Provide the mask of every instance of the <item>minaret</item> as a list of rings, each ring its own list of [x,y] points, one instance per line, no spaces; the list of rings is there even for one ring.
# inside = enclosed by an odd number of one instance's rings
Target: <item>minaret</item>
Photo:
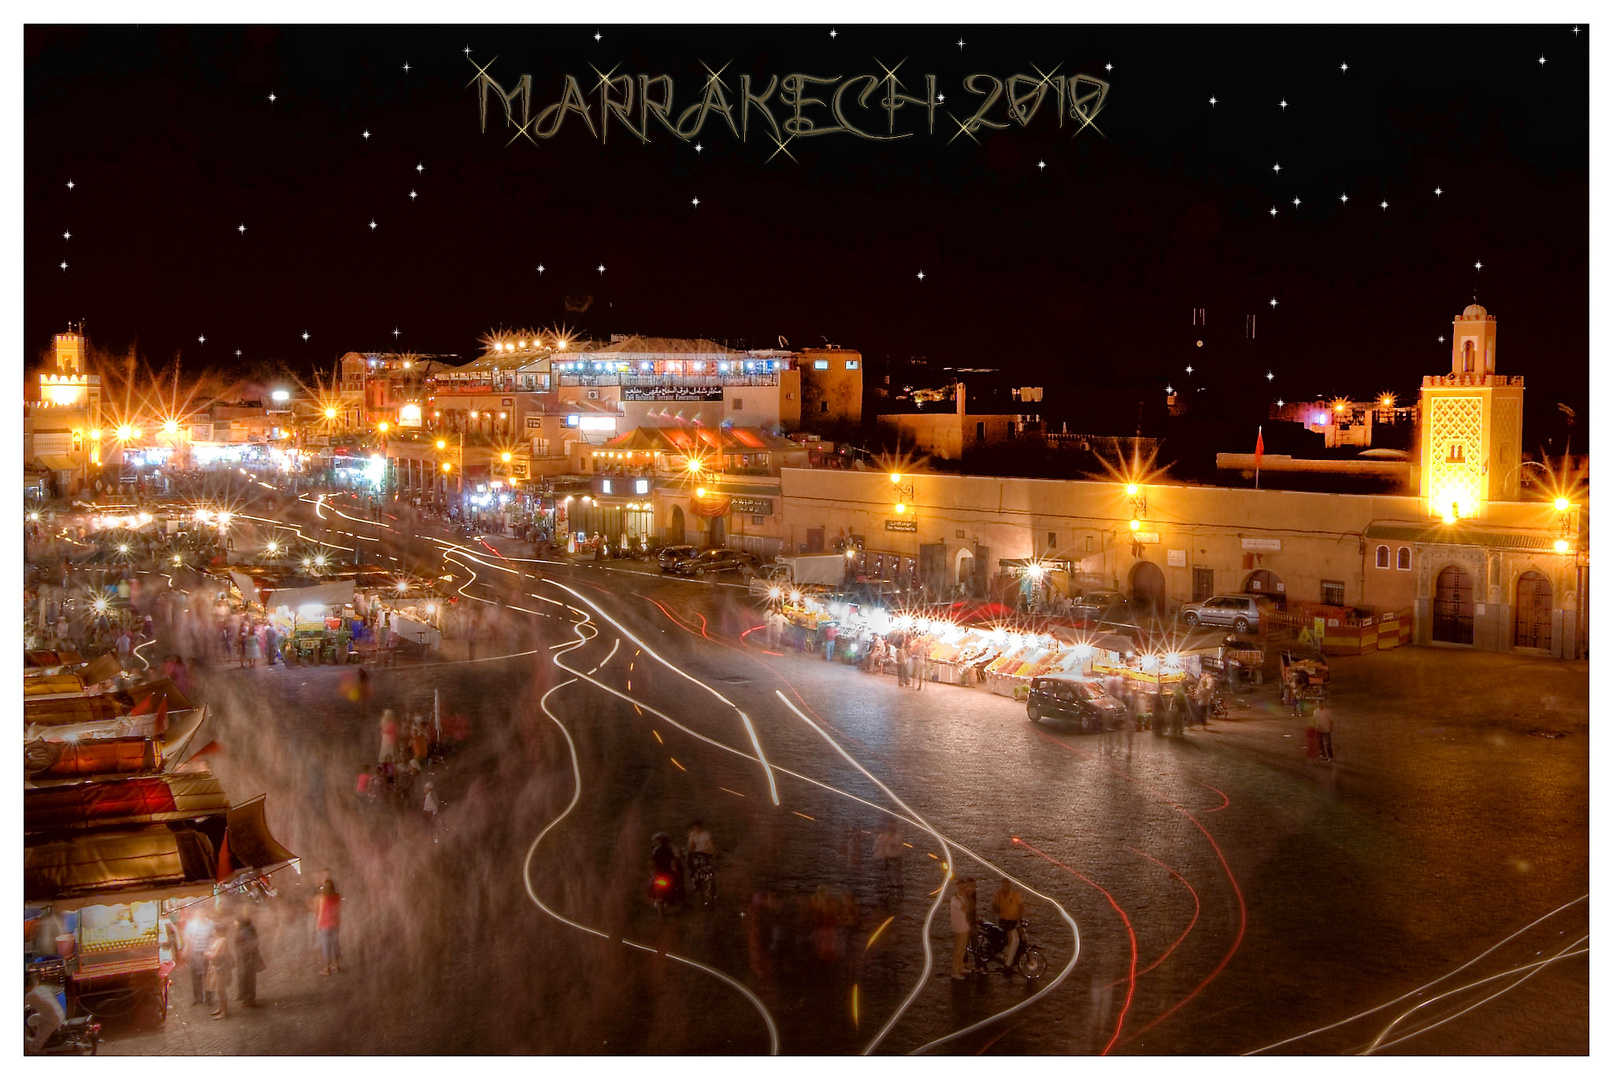
[[[1496,319],[1475,301],[1453,320],[1451,373],[1424,377],[1421,393],[1421,493],[1431,515],[1453,519],[1482,516],[1486,502],[1519,500],[1523,377],[1496,374]]]

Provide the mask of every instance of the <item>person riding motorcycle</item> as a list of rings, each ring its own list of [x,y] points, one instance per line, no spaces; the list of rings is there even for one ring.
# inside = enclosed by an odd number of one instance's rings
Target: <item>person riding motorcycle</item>
[[[698,881],[702,872],[709,874],[715,870],[713,866],[717,851],[712,833],[700,820],[697,819],[690,824],[687,835],[685,851],[689,867],[690,876]]]
[[[657,832],[652,838],[653,847],[650,857],[652,876],[652,900],[654,879],[665,876],[670,882],[667,899],[673,903],[681,902],[683,895],[683,885],[682,862],[677,851],[671,844],[669,835],[664,832]]]

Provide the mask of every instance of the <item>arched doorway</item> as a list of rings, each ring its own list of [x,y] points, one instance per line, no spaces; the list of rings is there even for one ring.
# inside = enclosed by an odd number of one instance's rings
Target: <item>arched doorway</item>
[[[1157,565],[1147,561],[1140,561],[1134,565],[1130,573],[1130,601],[1135,615],[1153,614],[1158,615],[1164,610],[1166,599],[1166,584],[1163,572]]]
[[[685,517],[681,506],[674,506],[672,512],[671,519],[667,532],[667,543],[675,545],[685,544]]]
[[[954,571],[954,581],[966,592],[972,593],[974,589],[974,583],[976,560],[972,549],[966,547],[959,550],[955,558]]]
[[[1552,589],[1547,577],[1535,571],[1528,571],[1521,575],[1516,585],[1515,604],[1515,647],[1548,650],[1551,646]]]
[[[1247,577],[1242,591],[1269,599],[1280,610],[1285,609],[1285,589],[1280,577],[1270,570],[1262,569],[1253,572]]]
[[[1461,644],[1473,644],[1474,576],[1459,566],[1448,566],[1437,576],[1432,608],[1432,637],[1433,641]]]

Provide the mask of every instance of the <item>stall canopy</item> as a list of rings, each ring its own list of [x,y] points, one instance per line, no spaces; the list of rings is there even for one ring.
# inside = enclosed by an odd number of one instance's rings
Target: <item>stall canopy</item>
[[[273,590],[265,606],[271,610],[284,607],[294,612],[306,606],[339,607],[352,604],[354,599],[354,583],[351,579],[298,588],[278,589]]]
[[[170,716],[193,709],[194,705],[171,680],[161,679],[131,689],[90,696],[64,697],[24,701],[24,722],[29,728],[37,727],[101,722],[119,717],[154,713],[165,707]]]
[[[80,896],[87,903],[128,902],[151,890],[151,898],[168,897],[190,885],[200,895],[210,894],[215,879],[216,857],[211,840],[201,830],[154,825],[141,828],[107,831],[31,845],[24,850],[24,895],[27,902],[50,901],[57,912],[75,906],[61,903],[62,898]],[[111,898],[106,894],[114,889],[120,891]],[[132,895],[121,890],[136,890]]]
[[[228,811],[225,851],[221,853],[216,876],[222,881],[233,871],[249,869],[265,873],[293,862],[296,857],[277,842],[268,829],[264,813],[264,797],[260,796]]]
[[[217,779],[206,771],[88,781],[24,791],[24,832],[32,834],[63,830],[88,830],[113,826],[193,820],[228,812],[230,803]]]
[[[98,657],[81,669],[78,673],[85,686],[92,686],[116,678],[122,671],[121,665],[114,655],[107,653]]]

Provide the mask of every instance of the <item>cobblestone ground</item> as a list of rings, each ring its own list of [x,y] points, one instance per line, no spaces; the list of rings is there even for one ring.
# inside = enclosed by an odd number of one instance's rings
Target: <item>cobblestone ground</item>
[[[271,825],[308,869],[259,920],[271,966],[258,983],[262,1007],[213,1022],[181,989],[161,1030],[113,1030],[105,1051],[117,1054],[767,1052],[757,1008],[712,976],[624,944],[632,940],[700,961],[754,990],[775,1021],[786,1054],[862,1051],[912,992],[945,852],[981,881],[983,916],[1000,866],[1057,902],[1080,925],[1080,953],[1050,902],[1032,903],[1033,933],[1050,961],[1045,995],[1009,979],[924,984],[877,1052],[909,1052],[960,1030],[939,1052],[1193,1054],[1358,1052],[1374,1045],[1394,1054],[1585,1054],[1589,1039],[1588,911],[1588,667],[1451,650],[1405,649],[1333,662],[1337,762],[1307,758],[1303,723],[1279,707],[1272,685],[1236,698],[1231,718],[1174,739],[1136,733],[1087,738],[1025,723],[1023,707],[979,689],[898,690],[893,681],[797,654],[768,655],[743,634],[756,621],[741,590],[587,566],[549,569],[637,637],[607,626],[566,662],[634,700],[626,701],[554,668],[551,647],[574,637],[566,620],[541,617],[490,623],[477,652],[541,654],[381,671],[372,708],[420,706],[434,689],[472,720],[471,742],[438,778],[459,822],[444,846],[405,814],[358,817],[349,798],[351,777],[373,752],[372,723],[341,697],[338,669],[215,671],[208,693],[232,717],[214,768],[238,797],[268,790]],[[638,902],[645,837],[704,815],[725,851],[718,908],[657,920]],[[909,826],[904,893],[882,895],[866,839],[886,818],[847,795],[886,805],[882,791],[829,747],[831,736],[909,804],[951,847]],[[343,974],[318,976],[300,894],[319,869],[331,870],[349,898]],[[776,772],[778,808],[757,765],[699,740],[750,745],[734,714],[679,677],[673,667],[718,688],[751,718]],[[855,895],[855,915],[838,940],[816,939],[803,918],[818,884]],[[821,734],[781,707],[776,689],[805,707]],[[584,787],[576,788],[567,740],[540,702],[566,723]],[[946,965],[945,910],[930,943]],[[600,940],[558,918],[603,928]],[[540,846],[534,837],[571,808]],[[674,715],[687,731],[633,703]]]

